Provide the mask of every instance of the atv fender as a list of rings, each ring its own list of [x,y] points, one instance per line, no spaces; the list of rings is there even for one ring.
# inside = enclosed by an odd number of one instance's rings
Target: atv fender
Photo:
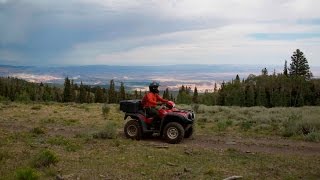
[[[140,124],[144,133],[147,132],[151,131],[147,129],[147,125],[144,121],[144,116],[140,114],[132,113],[126,113],[124,119],[125,120],[129,117],[133,118],[131,119],[136,119]]]
[[[169,122],[174,122],[172,121],[180,123],[183,125],[191,124],[194,122],[190,119],[189,119],[185,116],[181,114],[173,113],[167,113],[165,117],[164,118],[164,124],[168,123]]]

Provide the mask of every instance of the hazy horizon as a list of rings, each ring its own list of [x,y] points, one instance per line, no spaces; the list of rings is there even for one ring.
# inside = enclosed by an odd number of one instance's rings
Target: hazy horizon
[[[161,88],[168,88],[171,90],[176,90],[183,85],[187,85],[193,89],[196,85],[200,93],[206,90],[214,90],[214,83],[220,84],[224,81],[228,82],[235,78],[238,73],[241,79],[246,79],[251,74],[256,75],[260,75],[263,68],[266,67],[270,75],[275,71],[275,73],[282,73],[284,66],[245,65],[178,65],[156,66],[114,66],[110,65],[74,66],[48,67],[22,66],[0,66],[0,76],[9,76],[27,80],[28,82],[63,84],[65,77],[68,77],[78,84],[82,83],[88,85],[92,85],[107,86],[112,78],[118,86],[122,81],[128,89],[147,90],[148,84],[153,81],[157,81],[162,84]],[[320,67],[311,67],[311,70],[316,78],[320,78]]]

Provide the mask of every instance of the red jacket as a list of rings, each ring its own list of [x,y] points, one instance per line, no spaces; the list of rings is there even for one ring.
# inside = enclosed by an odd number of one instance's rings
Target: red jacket
[[[143,99],[142,102],[144,108],[149,107],[155,107],[157,106],[157,102],[160,101],[164,103],[168,102],[169,101],[162,98],[157,94],[155,93],[150,92],[146,94]]]

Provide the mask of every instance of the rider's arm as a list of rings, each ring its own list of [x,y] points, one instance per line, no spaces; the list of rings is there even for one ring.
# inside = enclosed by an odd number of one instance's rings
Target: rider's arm
[[[164,103],[168,102],[168,100],[161,98],[157,93],[156,95],[157,101],[162,101],[160,102]]]

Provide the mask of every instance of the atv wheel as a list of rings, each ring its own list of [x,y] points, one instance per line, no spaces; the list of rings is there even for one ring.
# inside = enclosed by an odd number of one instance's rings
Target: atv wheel
[[[135,120],[129,120],[125,125],[124,130],[125,136],[128,138],[139,140],[141,139],[141,128],[139,122],[138,122]]]
[[[184,138],[188,138],[191,137],[194,131],[193,128],[193,126],[191,126],[186,132],[185,130]]]
[[[163,134],[164,137],[167,142],[172,144],[176,144],[181,142],[183,138],[185,133],[184,129],[181,124],[180,124],[176,122],[170,122],[165,126]]]

